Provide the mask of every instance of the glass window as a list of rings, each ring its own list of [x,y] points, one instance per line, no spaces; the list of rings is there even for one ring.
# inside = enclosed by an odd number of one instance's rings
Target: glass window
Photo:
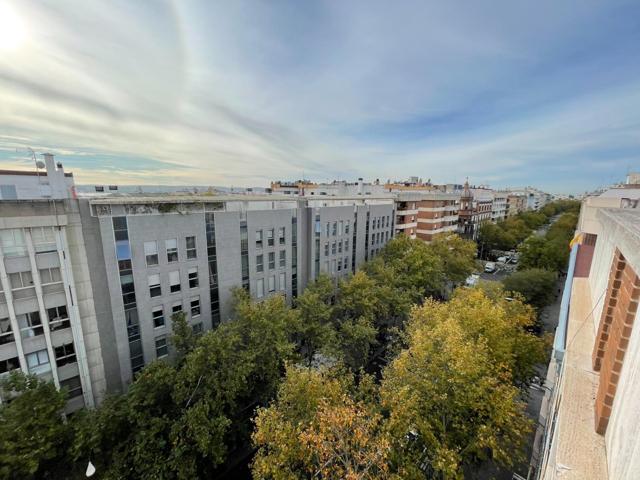
[[[338,253],[342,253],[343,243],[341,239],[338,243]]]
[[[187,259],[193,259],[197,258],[196,241],[196,237],[194,236],[189,236],[187,237],[186,238],[186,253]]]
[[[198,335],[202,334],[203,330],[203,324],[202,322],[198,322],[198,323],[193,324],[192,329],[194,334]]]
[[[29,372],[35,374],[41,374],[49,372],[51,368],[49,361],[49,357],[46,349],[35,352],[26,355],[27,365],[28,363]]]
[[[60,306],[47,309],[47,313],[50,327],[51,331],[61,329],[68,328],[70,327],[70,323],[66,305],[62,305],[64,306]]]
[[[337,235],[337,222],[333,222],[332,229],[332,235],[335,236]]]
[[[286,252],[285,250],[281,250],[279,253],[279,267],[285,267],[286,265]]]
[[[271,229],[267,230],[267,245],[270,246],[274,246],[274,229]]]
[[[278,230],[279,245],[284,245],[285,243],[285,227],[281,227]]]
[[[268,255],[269,264],[269,268],[270,270],[275,269],[275,252],[270,252]]]
[[[257,298],[262,298],[264,295],[264,280],[262,279],[258,279],[256,282],[256,294]]]
[[[39,272],[42,285],[46,284],[57,283],[62,281],[60,269],[57,266],[52,268],[48,268],[40,269]]]
[[[333,243],[332,241],[331,252],[334,256],[336,253],[336,247],[337,245],[335,241]]]
[[[150,297],[156,297],[161,296],[160,274],[154,274],[148,276],[148,283],[149,287]]]
[[[191,315],[192,317],[196,317],[200,315],[200,297],[196,297],[192,299],[191,298],[190,305],[191,311]]]
[[[0,244],[3,254],[8,257],[17,256],[26,256],[27,254],[26,241],[22,229],[8,229],[4,230],[0,230]]]
[[[198,275],[198,271],[197,267],[193,267],[188,269],[188,277],[189,287],[190,289],[197,288],[199,285]]]
[[[165,243],[167,256],[167,260],[169,263],[178,261],[177,239],[169,239],[165,241]]]
[[[156,354],[157,358],[162,358],[168,356],[168,344],[166,336],[161,336],[163,337],[157,337],[155,340],[155,344]]]
[[[171,271],[173,272],[169,272],[169,276],[170,290],[171,293],[179,292],[181,290],[180,279],[180,272],[178,271]]]
[[[345,228],[344,232],[345,234],[349,234],[350,226],[350,222],[348,219],[345,223]]]
[[[61,367],[68,364],[76,363],[76,355],[73,343],[68,343],[54,348],[57,367]]]
[[[262,230],[257,230],[255,234],[255,240],[256,248],[262,248],[263,244],[263,234]]]
[[[157,241],[150,241],[148,242],[144,242],[144,249],[146,260],[147,266],[153,266],[158,265],[158,258]]]
[[[279,276],[279,290],[281,291],[285,291],[286,289],[286,280],[285,273],[280,273]]]
[[[330,233],[330,222],[326,222],[325,232],[325,236],[329,237]]]
[[[154,325],[154,328],[159,328],[165,326],[165,322],[163,308],[162,306],[157,306],[152,309],[152,317]]]
[[[44,333],[40,316],[39,311],[22,314],[17,316],[17,320],[23,336],[28,337],[33,337],[41,335]]]
[[[338,225],[338,235],[343,235],[344,222],[341,220]]]
[[[268,290],[270,293],[275,291],[275,276],[273,275],[268,278]]]
[[[349,241],[350,240],[346,239],[345,238],[344,245],[345,252],[348,252],[349,246]]]
[[[263,255],[261,254],[256,256],[256,271],[259,272],[263,272],[264,267],[263,266]]]
[[[343,266],[344,270],[347,270],[348,266],[348,257],[344,257],[343,262]]]
[[[35,253],[41,253],[56,252],[57,250],[55,235],[53,227],[31,227],[31,234],[32,240],[34,247]]]
[[[20,368],[19,360],[18,357],[14,357],[4,360],[0,360],[0,374],[1,374]]]
[[[172,305],[172,314],[182,312],[182,304],[181,302],[177,302]]]
[[[325,242],[324,247],[324,255],[327,256],[329,255],[329,242]]]
[[[83,392],[81,384],[80,376],[76,376],[65,380],[60,380],[60,388],[66,388],[68,395],[68,399],[77,397],[82,396]]]
[[[342,264],[341,259],[338,259],[337,264],[337,271],[340,272],[342,268]]]
[[[12,289],[16,289],[29,287],[33,286],[33,280],[32,275],[30,271],[14,273],[9,274],[10,284],[11,282]]]
[[[116,252],[117,260],[127,260],[131,258],[130,246],[128,240],[116,240]]]
[[[12,330],[10,319],[8,318],[0,318],[0,345],[10,343],[14,341],[14,336]]]

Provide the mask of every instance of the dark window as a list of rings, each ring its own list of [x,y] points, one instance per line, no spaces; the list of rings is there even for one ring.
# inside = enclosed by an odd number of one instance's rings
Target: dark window
[[[81,384],[80,376],[76,376],[65,380],[60,381],[60,388],[66,388],[68,393],[68,399],[77,397],[82,396],[83,392]]]
[[[61,367],[68,364],[76,363],[76,356],[74,347],[73,343],[68,343],[55,348],[55,353],[56,363],[58,367]]]

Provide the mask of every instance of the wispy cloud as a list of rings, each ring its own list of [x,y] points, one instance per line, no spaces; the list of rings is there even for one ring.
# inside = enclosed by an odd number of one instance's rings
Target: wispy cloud
[[[638,2],[472,2],[275,2],[129,2],[2,0],[10,3],[28,25],[28,42],[18,50],[0,53],[0,161],[4,166],[20,160],[15,148],[56,152],[80,182],[120,183],[265,184],[270,179],[306,176],[320,180],[361,176],[386,179],[416,175],[440,181],[459,181],[465,176],[499,185],[532,183],[556,191],[577,191],[620,178],[629,167],[639,167],[640,85],[640,30],[636,22],[640,15]]]

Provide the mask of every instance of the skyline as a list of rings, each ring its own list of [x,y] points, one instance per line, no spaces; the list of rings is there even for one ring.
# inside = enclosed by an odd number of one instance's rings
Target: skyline
[[[318,3],[313,4],[238,2],[213,6],[204,2],[158,2],[151,8],[119,1],[104,5],[93,2],[0,1],[5,20],[21,23],[19,35],[0,41],[0,165],[31,167],[25,147],[57,154],[79,184],[94,183],[247,186],[267,186],[270,180],[307,177],[314,181],[367,179],[398,180],[413,175],[439,183],[462,183],[467,175],[472,183],[495,187],[532,185],[554,193],[578,193],[622,180],[629,169],[640,169],[640,51],[640,5],[633,2],[537,3],[524,7],[505,2],[479,5],[410,3],[390,6],[382,2]]]

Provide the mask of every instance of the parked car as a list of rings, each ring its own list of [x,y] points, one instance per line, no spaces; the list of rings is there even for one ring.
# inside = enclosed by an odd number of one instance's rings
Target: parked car
[[[488,262],[485,264],[484,271],[484,272],[488,273],[492,273],[496,271],[496,266],[495,262]]]
[[[471,274],[466,280],[465,282],[466,286],[472,287],[477,285],[480,278],[480,276],[476,274]]]
[[[497,258],[497,262],[499,263],[506,264],[508,262],[509,258],[505,256],[500,256],[502,257]]]

